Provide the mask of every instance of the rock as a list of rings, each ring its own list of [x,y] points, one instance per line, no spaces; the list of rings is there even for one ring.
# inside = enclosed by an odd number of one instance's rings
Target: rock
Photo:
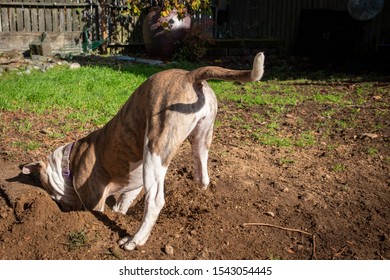
[[[40,55],[33,55],[32,53],[31,58],[31,60],[34,62],[47,62],[48,60],[48,58],[44,56]]]
[[[16,50],[11,50],[9,51],[8,51],[1,53],[0,58],[0,64],[9,64],[21,61],[22,59],[23,61],[23,54]]]
[[[33,42],[29,45],[31,55],[36,55],[47,56],[51,55],[52,51],[51,44],[50,46],[50,41],[46,32],[43,32],[38,40]]]
[[[78,63],[72,63],[69,65],[69,69],[75,70],[73,69],[78,69],[82,66]]]
[[[8,216],[8,213],[6,211],[2,211],[4,212],[1,212],[0,217],[4,219]]]
[[[275,217],[275,213],[271,211],[269,211],[265,213],[267,215],[273,217]]]
[[[164,250],[167,255],[172,255],[174,254],[174,250],[172,246],[167,244],[166,246],[165,244]]]
[[[366,138],[375,139],[379,137],[377,134],[371,133],[363,133],[360,138],[362,139]]]

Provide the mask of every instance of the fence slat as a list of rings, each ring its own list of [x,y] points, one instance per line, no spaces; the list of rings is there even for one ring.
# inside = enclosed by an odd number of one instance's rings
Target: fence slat
[[[1,23],[2,27],[2,31],[5,32],[6,32],[10,31],[9,20],[8,12],[8,8],[4,8],[4,6],[1,10],[2,17],[2,21]]]
[[[52,9],[48,8],[43,9],[45,10],[45,31],[49,31],[49,32],[53,30],[52,25],[52,21],[51,10]],[[45,0],[45,2],[51,2],[51,0]]]
[[[24,26],[24,25],[23,8],[16,8],[16,31],[25,31]]]
[[[31,21],[31,31],[33,32],[37,32],[38,30],[38,11],[36,7],[32,7],[31,10],[31,15],[30,13]]]
[[[66,31],[72,31],[72,11],[70,7],[67,7],[66,10]],[[67,3],[69,3],[72,1],[70,0],[66,0]]]
[[[44,10],[45,9],[41,8],[36,9],[38,10],[38,31],[40,32],[44,32],[45,30],[45,15]]]
[[[16,17],[15,8],[12,7],[8,9],[9,14],[10,30],[12,32],[17,31],[16,28],[16,20],[15,15]]]
[[[57,8],[53,8],[52,11],[52,26],[53,32],[58,32],[59,30],[59,25],[58,14],[58,10]]]
[[[78,19],[77,10],[76,8],[72,8],[72,31],[76,31],[79,30],[78,25],[79,24]]]
[[[29,6],[28,5],[30,1],[31,0],[24,0],[27,2],[25,7],[23,9],[24,24],[24,28],[25,32],[31,32],[31,18],[30,13],[31,15],[31,10]]]
[[[64,32],[65,30],[65,8],[60,8],[59,11],[59,18],[58,31],[60,32]]]

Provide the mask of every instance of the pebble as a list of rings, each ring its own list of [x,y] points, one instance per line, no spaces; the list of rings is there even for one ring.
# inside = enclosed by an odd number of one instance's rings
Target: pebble
[[[363,133],[361,136],[362,139],[367,138],[373,139],[378,138],[378,135],[373,133]]]
[[[72,63],[69,65],[69,69],[70,69],[74,70],[72,69],[78,69],[82,66],[78,63]]]
[[[266,212],[266,215],[273,217],[275,217],[275,213],[271,211],[267,211],[269,212]]]
[[[172,246],[170,245],[165,245],[164,250],[167,255],[172,255],[174,254],[174,250]]]

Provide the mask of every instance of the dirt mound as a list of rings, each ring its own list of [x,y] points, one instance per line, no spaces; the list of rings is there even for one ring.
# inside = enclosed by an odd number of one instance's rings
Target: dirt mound
[[[291,166],[275,163],[286,154],[264,147],[226,147],[217,141],[211,154],[210,172],[213,179],[210,189],[206,191],[198,190],[192,183],[192,171],[188,152],[189,146],[185,145],[170,169],[166,182],[166,204],[149,241],[144,247],[133,252],[125,252],[118,247],[117,242],[124,235],[134,233],[142,218],[143,208],[142,198],[125,216],[108,211],[101,215],[84,211],[76,212],[62,212],[46,193],[38,187],[32,186],[33,182],[20,183],[19,170],[16,164],[1,161],[2,177],[1,190],[0,244],[4,259],[225,259],[312,259],[314,254],[318,259],[372,259],[389,258],[389,194],[383,167],[375,167],[375,162],[361,168],[362,160],[353,156],[346,149],[339,154],[347,158],[350,173],[333,175],[325,168],[328,164],[320,149],[288,156],[298,162]],[[260,222],[282,226],[292,230],[287,230],[274,227],[244,226],[247,222]],[[173,254],[168,255],[164,248],[168,245],[174,248]],[[312,235],[300,234],[296,229],[316,235],[314,244]],[[82,241],[80,245],[71,237],[75,236]]]

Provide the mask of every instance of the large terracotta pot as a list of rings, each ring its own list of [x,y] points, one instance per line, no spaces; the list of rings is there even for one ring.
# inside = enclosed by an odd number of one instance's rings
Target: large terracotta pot
[[[170,58],[174,53],[176,49],[177,43],[183,39],[186,30],[190,29],[191,25],[191,17],[187,16],[179,21],[176,11],[171,11],[167,17],[161,17],[161,8],[157,7],[153,7],[149,13],[146,16],[143,22],[143,37],[146,50],[149,56],[158,57],[165,59]],[[167,28],[162,27],[164,22],[169,23]]]

